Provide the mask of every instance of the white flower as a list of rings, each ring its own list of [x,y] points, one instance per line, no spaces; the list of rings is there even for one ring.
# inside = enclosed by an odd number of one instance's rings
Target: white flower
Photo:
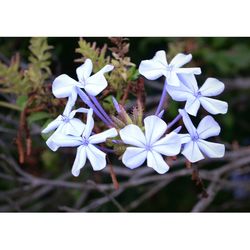
[[[204,155],[211,158],[219,158],[224,156],[225,151],[225,147],[223,144],[210,142],[204,140],[210,137],[219,135],[220,131],[220,127],[213,117],[209,115],[203,118],[196,129],[193,124],[189,116],[185,110],[178,110],[182,116],[185,126],[189,133],[190,134],[179,134],[181,140],[184,145],[182,153],[190,162],[196,162],[204,159]]]
[[[152,168],[159,173],[162,174],[168,171],[170,166],[166,163],[161,155],[172,156],[176,155],[180,152],[181,142],[179,137],[176,133],[172,132],[161,138],[167,130],[167,124],[163,120],[156,116],[152,115],[144,119],[145,135],[138,126],[131,124],[127,126],[120,130],[120,135],[123,142],[129,145],[131,145],[134,147],[128,147],[122,157],[122,162],[128,167],[132,169],[136,168],[142,165],[147,158],[147,166]]]
[[[48,133],[54,130],[57,130],[47,139],[46,143],[48,146],[52,151],[56,151],[59,147],[53,143],[53,138],[58,134],[56,133],[65,134],[75,135],[77,136],[81,135],[84,129],[85,125],[80,119],[74,117],[77,112],[82,113],[87,113],[89,109],[81,108],[80,108],[76,110],[70,111],[71,107],[70,105],[70,101],[68,101],[62,116],[60,115],[54,120],[48,124],[46,128],[42,130],[42,133]]]
[[[95,75],[90,76],[92,72],[93,66],[91,59],[86,59],[85,63],[76,69],[77,76],[79,81],[77,81],[65,74],[58,76],[54,81],[52,85],[52,91],[54,95],[58,98],[63,98],[71,96],[73,104],[76,100],[77,96],[77,88],[82,88],[89,94],[93,96],[97,95],[107,87],[107,82],[104,76],[104,74],[114,69],[113,65],[106,65],[99,71]]]
[[[185,109],[190,115],[196,116],[196,115],[201,104],[209,113],[214,114],[219,114],[219,113],[223,114],[227,113],[228,105],[226,102],[210,98],[212,96],[216,96],[223,92],[224,88],[224,84],[218,80],[214,78],[208,78],[205,82],[202,87],[198,88],[197,82],[194,75],[190,74],[191,75],[184,75],[180,77],[181,83],[179,87],[173,86],[169,86],[171,85],[166,86],[168,92],[172,98],[177,101],[186,101]]]
[[[81,168],[83,168],[88,158],[92,166],[95,171],[103,169],[106,165],[106,154],[99,149],[93,145],[100,143],[105,142],[107,138],[114,137],[118,135],[118,134],[115,128],[112,128],[98,134],[91,135],[94,125],[94,121],[92,115],[93,115],[93,111],[91,108],[88,112],[86,125],[83,132],[81,136],[77,136],[69,135],[58,134],[53,138],[53,142],[58,146],[63,147],[78,147],[76,157],[72,169],[72,173],[74,176],[78,176]]]
[[[164,75],[166,78],[168,84],[170,85],[177,86],[180,84],[179,75],[192,73],[193,74],[200,74],[201,72],[200,68],[181,68],[183,65],[191,61],[192,57],[191,53],[187,55],[180,53],[175,56],[169,64],[168,63],[166,59],[166,55],[165,51],[162,50],[157,52],[156,53],[152,60],[144,60],[140,63],[139,68],[139,72],[148,79],[150,80],[154,80]]]

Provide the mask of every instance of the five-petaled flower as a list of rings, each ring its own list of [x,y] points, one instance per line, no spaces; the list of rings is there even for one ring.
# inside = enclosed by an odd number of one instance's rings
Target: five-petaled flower
[[[77,76],[79,81],[77,81],[65,74],[58,76],[54,81],[52,87],[52,91],[54,95],[58,98],[63,98],[71,96],[72,106],[75,102],[77,98],[77,88],[83,88],[89,95],[96,96],[107,87],[107,82],[104,76],[104,74],[114,69],[113,65],[107,65],[103,67],[100,71],[91,76],[92,71],[93,67],[92,61],[90,59],[86,59],[85,63],[76,69]]]
[[[95,146],[95,144],[105,142],[107,138],[116,137],[118,134],[115,128],[112,128],[98,134],[91,135],[94,125],[94,121],[92,116],[93,114],[93,110],[89,109],[87,117],[87,121],[81,136],[68,135],[58,134],[53,137],[53,142],[59,147],[77,147],[77,152],[75,160],[72,169],[72,173],[74,176],[78,176],[81,168],[83,168],[88,158],[92,166],[95,171],[104,169],[106,165],[106,154]]]
[[[185,110],[180,109],[179,112],[181,115],[186,128],[190,134],[179,134],[182,144],[184,144],[183,149],[181,153],[191,162],[196,162],[204,159],[204,155],[211,158],[219,158],[224,156],[225,150],[225,146],[219,143],[209,142],[205,140],[210,137],[219,135],[220,131],[220,127],[213,117],[209,115],[203,118],[196,129],[193,124],[189,116]]]
[[[168,64],[165,51],[161,50],[161,51],[156,52],[155,57],[154,55],[153,59],[148,60],[144,60],[140,63],[139,68],[139,72],[145,77],[150,80],[154,80],[162,76],[166,76],[167,84],[174,86],[179,86],[180,83],[179,76],[184,74],[200,74],[201,72],[200,68],[181,68],[182,66],[191,61],[192,57],[191,53],[187,55],[180,53],[175,56],[169,64]]]
[[[122,161],[126,166],[132,169],[136,168],[142,165],[147,158],[147,166],[152,168],[159,173],[162,174],[168,171],[169,167],[165,160],[163,159],[162,155],[169,156],[173,156],[177,155],[180,151],[181,146],[181,142],[179,136],[174,132],[163,136],[166,132],[167,128],[167,124],[163,120],[156,116],[152,115],[147,117],[144,119],[145,135],[144,134],[139,127],[133,124],[128,125],[119,131],[120,135],[124,143],[132,146],[127,147],[125,153],[123,154]]]
[[[70,101],[68,101],[64,111],[62,115],[60,115],[54,120],[47,125],[42,131],[42,133],[48,133],[54,130],[56,131],[47,139],[46,143],[51,150],[55,151],[59,148],[53,141],[53,139],[57,134],[74,135],[78,136],[81,135],[85,127],[85,124],[79,119],[74,117],[76,113],[87,113],[88,109],[84,108],[80,108],[72,111],[70,111],[71,106],[70,105]]]
[[[198,88],[197,82],[195,76],[191,74],[183,76],[180,77],[181,82],[179,86],[173,86],[167,85],[166,87],[168,92],[174,101],[186,101],[185,109],[190,115],[196,116],[196,115],[201,104],[209,113],[214,114],[219,114],[219,113],[223,114],[227,113],[228,105],[226,102],[214,99],[209,97],[218,95],[223,92],[224,88],[224,84],[220,81],[214,78],[208,78],[205,82],[202,87]]]

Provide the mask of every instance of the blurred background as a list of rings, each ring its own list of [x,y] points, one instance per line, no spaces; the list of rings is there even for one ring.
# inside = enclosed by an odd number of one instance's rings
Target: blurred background
[[[107,43],[106,55],[112,57],[112,39],[97,37],[99,38],[82,38],[86,43],[79,44],[79,38],[50,38],[46,39],[16,38],[0,38],[0,211],[34,211],[38,212],[57,211],[84,211],[112,212],[121,211],[150,212],[165,212],[214,211],[219,212],[250,211],[250,115],[250,38],[172,38],[142,37],[125,40],[129,47],[125,52],[126,56],[134,65],[127,75],[129,80],[134,81],[138,78],[137,69],[141,60],[151,59],[158,50],[166,50],[169,59],[179,52],[190,53],[194,56],[189,66],[200,66],[203,74],[197,78],[201,86],[207,77],[214,77],[225,83],[225,90],[218,99],[228,101],[229,109],[227,114],[214,116],[223,129],[216,141],[225,143],[227,151],[224,158],[215,160],[207,159],[191,167],[186,165],[182,156],[172,162],[170,171],[164,175],[159,175],[145,167],[132,171],[125,168],[120,161],[111,158],[113,171],[119,184],[119,188],[115,190],[109,166],[100,172],[94,172],[88,164],[77,178],[72,177],[70,171],[75,155],[75,149],[61,149],[53,153],[45,144],[46,136],[41,136],[40,129],[62,112],[66,100],[56,100],[51,93],[51,84],[55,77],[64,73],[76,79],[75,71],[86,52],[93,53],[90,48],[102,48]],[[145,81],[146,99],[146,114],[153,113],[159,101],[163,84],[161,79],[154,81]],[[168,110],[163,118],[169,122],[174,118],[179,107],[183,107],[184,103],[175,103],[168,98]],[[126,108],[130,109],[136,96],[131,95],[131,101],[126,101]],[[206,114],[204,110],[198,114],[197,122]],[[103,105],[109,110],[108,97]],[[118,49],[123,49],[116,44]]]

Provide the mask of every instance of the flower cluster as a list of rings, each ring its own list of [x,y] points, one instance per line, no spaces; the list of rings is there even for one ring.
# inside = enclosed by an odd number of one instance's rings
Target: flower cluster
[[[155,114],[145,117],[142,125],[134,124],[124,109],[113,96],[113,103],[118,115],[125,117],[125,122],[119,122],[118,118],[109,116],[95,97],[102,92],[108,85],[105,74],[114,69],[113,65],[107,65],[92,76],[93,63],[89,58],[76,70],[78,81],[64,74],[57,77],[53,82],[52,91],[56,98],[68,98],[63,114],[59,116],[44,129],[42,133],[54,132],[48,139],[46,143],[51,150],[55,151],[60,147],[77,147],[76,157],[72,169],[72,174],[77,177],[88,159],[94,170],[102,170],[107,164],[106,153],[112,153],[120,156],[124,165],[130,169],[134,169],[145,164],[160,174],[166,173],[170,168],[164,156],[174,157],[180,153],[191,163],[199,161],[207,157],[214,158],[223,157],[226,147],[222,144],[206,141],[207,138],[219,135],[221,128],[211,115],[207,115],[201,121],[196,129],[189,115],[196,116],[201,105],[208,112],[212,114],[225,114],[228,107],[227,103],[222,101],[211,98],[220,94],[224,89],[224,84],[215,78],[208,78],[199,89],[195,76],[201,74],[201,68],[183,68],[192,58],[191,54],[187,55],[179,53],[168,64],[165,51],[158,51],[152,59],[141,61],[139,68],[139,73],[149,80],[154,80],[163,76],[165,80],[161,98]],[[162,119],[164,111],[164,103],[168,94],[174,101],[186,102],[183,109],[179,109],[179,113],[175,119],[168,124]],[[99,133],[94,133],[94,115],[101,119],[108,129]],[[181,126],[173,130],[171,129],[181,118],[188,133],[180,134]],[[74,108],[78,96],[88,108]],[[86,121],[84,122],[74,115],[85,113]],[[122,152],[115,149],[117,145],[123,148]],[[109,142],[104,145],[110,137]]]

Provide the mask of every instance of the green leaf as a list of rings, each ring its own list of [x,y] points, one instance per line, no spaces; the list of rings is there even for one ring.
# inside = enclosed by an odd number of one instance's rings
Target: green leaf
[[[21,109],[25,109],[24,108],[27,102],[28,98],[28,96],[24,95],[22,95],[18,97],[16,101],[17,107],[18,105]]]
[[[28,118],[28,122],[31,123],[36,122],[42,120],[46,118],[50,118],[50,114],[45,112],[37,112],[33,114],[31,114]]]

